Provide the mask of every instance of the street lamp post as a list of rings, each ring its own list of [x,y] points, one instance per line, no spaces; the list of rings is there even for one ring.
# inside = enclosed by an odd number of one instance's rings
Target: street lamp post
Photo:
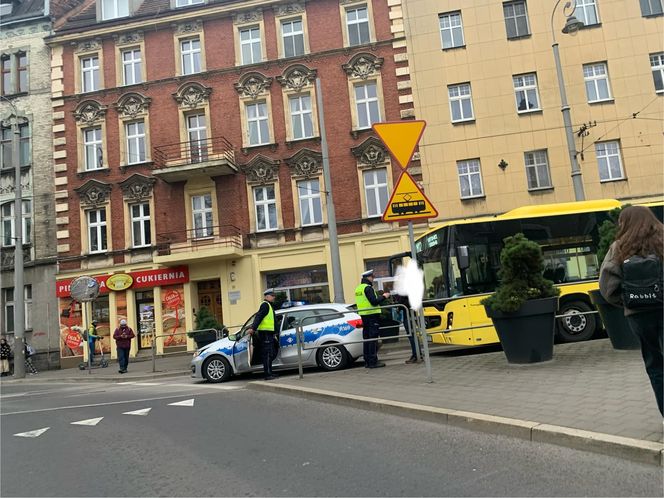
[[[582,178],[582,173],[578,164],[573,132],[569,105],[567,99],[563,74],[561,64],[558,44],[556,40],[553,21],[556,10],[562,0],[557,0],[551,15],[551,30],[553,38],[553,51],[556,68],[559,87],[561,103],[561,107],[571,168],[571,174],[576,201],[584,201],[585,197]],[[562,32],[566,34],[573,34],[584,24],[573,16],[573,14],[576,6],[574,2],[567,1],[563,8],[563,12],[567,20]]]
[[[15,173],[14,188],[15,197],[14,220],[14,336],[14,378],[25,378],[24,330],[25,326],[24,305],[24,272],[23,249],[23,227],[22,198],[20,152],[20,125],[27,119],[19,116],[17,108],[10,99],[0,96],[4,100],[12,106],[13,114],[8,121],[3,122],[3,125],[10,124],[12,131],[12,159]]]

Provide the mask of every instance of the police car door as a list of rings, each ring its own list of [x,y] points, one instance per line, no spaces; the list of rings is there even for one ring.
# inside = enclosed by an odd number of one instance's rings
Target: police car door
[[[252,352],[251,341],[251,337],[246,333],[246,329],[250,326],[253,321],[254,316],[253,314],[235,335],[236,340],[233,346],[233,359],[235,370],[238,373],[245,372],[251,369],[252,365],[251,366],[250,356]]]
[[[282,364],[287,365],[297,364],[298,360],[297,344],[296,339],[296,326],[303,321],[303,330],[305,338],[310,338],[312,330],[317,322],[315,318],[315,310],[293,310],[288,312],[284,315],[280,337],[280,357]],[[307,361],[315,351],[302,349],[301,353],[303,362]],[[302,348],[307,347],[303,343]],[[310,347],[312,343],[307,344]]]

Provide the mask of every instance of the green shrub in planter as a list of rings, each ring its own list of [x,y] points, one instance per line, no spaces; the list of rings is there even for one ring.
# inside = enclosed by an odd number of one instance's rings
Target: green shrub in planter
[[[214,342],[217,338],[216,332],[213,332],[208,329],[222,330],[226,329],[206,307],[201,307],[195,315],[196,318],[195,323],[196,330],[188,332],[187,335],[195,340],[198,347]]]

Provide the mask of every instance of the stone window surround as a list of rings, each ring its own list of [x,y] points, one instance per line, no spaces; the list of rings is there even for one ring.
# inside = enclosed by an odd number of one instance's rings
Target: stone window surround
[[[137,85],[147,82],[147,66],[145,44],[143,31],[139,30],[120,34],[121,35],[114,35],[115,45],[116,75],[116,87],[133,86],[124,84],[124,70],[122,56],[123,51],[131,49],[139,49],[141,54],[141,70],[142,82],[134,84]]]
[[[75,93],[84,94],[82,87],[82,82],[81,59],[97,55],[99,62],[99,88],[94,91],[104,90],[105,86],[104,64],[103,49],[103,43],[100,39],[94,38],[96,39],[87,40],[79,43],[73,42],[76,46],[73,56],[74,58]],[[88,94],[93,92],[84,92]]]
[[[256,71],[251,71],[244,74],[234,86],[239,96],[240,111],[241,115],[242,139],[242,150],[247,155],[249,150],[255,147],[275,146],[275,139],[272,108],[271,95],[270,89],[273,81],[273,77],[267,77],[261,73]],[[255,103],[261,101],[265,101],[267,109],[268,119],[268,127],[269,139],[268,143],[257,145],[250,145],[249,140],[248,117],[246,108],[247,104]]]
[[[171,94],[177,103],[180,111],[178,116],[179,122],[180,138],[180,142],[184,143],[189,141],[187,120],[187,116],[191,114],[204,114],[206,122],[206,132],[208,140],[215,136],[212,132],[209,99],[212,89],[194,81],[190,81],[181,85],[176,92]]]
[[[376,31],[375,27],[373,9],[371,0],[340,0],[339,5],[343,42],[343,47],[350,47],[348,36],[348,31],[346,21],[346,9],[351,8],[365,6],[367,7],[367,13],[369,24],[369,29],[370,39],[369,44],[376,43]],[[357,45],[351,47],[367,46],[365,45]]]
[[[81,102],[76,108],[74,112],[76,123],[77,149],[77,160],[78,166],[77,171],[79,175],[86,173],[100,172],[104,171],[106,172],[110,171],[110,167],[107,144],[106,123],[106,112],[108,107],[92,99],[88,99]],[[104,167],[92,170],[86,170],[85,165],[85,152],[83,136],[84,130],[97,126],[101,126],[102,151]]]
[[[317,100],[316,96],[315,81],[317,73],[317,69],[310,69],[304,65],[300,64],[293,64],[285,69],[280,76],[276,77],[277,82],[281,85],[285,123],[286,127],[286,141],[290,142],[315,139],[320,137],[318,118]],[[290,109],[290,97],[305,95],[309,94],[311,101],[311,112],[313,128],[313,133],[312,137],[295,138],[293,130]]]
[[[119,184],[123,194],[123,199],[125,246],[133,249],[133,236],[131,212],[131,206],[140,203],[148,203],[150,211],[150,231],[152,246],[156,245],[156,234],[155,211],[153,190],[156,179],[152,177],[148,177],[141,174],[135,173]],[[135,249],[144,249],[150,246],[140,246]]]
[[[355,85],[359,83],[375,81],[378,100],[378,106],[381,119],[385,119],[386,116],[384,104],[384,99],[382,87],[382,78],[380,70],[384,60],[369,53],[358,53],[351,58],[348,63],[342,65],[342,68],[346,73],[348,77],[348,90],[352,124],[351,134],[357,139],[359,132],[370,128],[360,128],[355,95]]]
[[[293,20],[300,18],[302,22],[302,26],[304,43],[304,54],[293,57],[300,57],[310,53],[310,49],[308,27],[306,11],[304,0],[299,0],[286,4],[281,4],[273,6],[274,12],[276,33],[279,58],[286,58],[283,40],[282,26],[282,22]]]
[[[258,154],[245,164],[240,166],[240,171],[246,175],[246,183],[249,213],[250,233],[255,234],[274,234],[275,231],[283,231],[283,226],[282,207],[280,191],[279,170],[281,161],[269,158],[261,154]],[[275,192],[275,199],[277,215],[277,230],[272,230],[259,232],[257,228],[256,211],[256,207],[254,199],[254,187],[268,186],[273,184]]]
[[[202,20],[193,20],[191,21],[173,24],[173,32],[175,63],[175,68],[176,76],[191,76],[203,73],[207,71],[206,58],[206,49],[204,28]],[[200,72],[183,75],[181,49],[181,43],[183,40],[198,38],[200,42]]]
[[[357,179],[360,190],[360,196],[362,219],[367,220],[375,220],[377,217],[369,217],[364,186],[364,172],[373,169],[386,169],[387,173],[388,198],[391,192],[390,185],[393,185],[393,175],[390,157],[388,151],[379,139],[374,136],[368,136],[362,143],[357,146],[352,148],[351,151],[357,162]]]
[[[81,244],[81,255],[102,255],[110,253],[113,249],[112,224],[112,220],[110,215],[111,201],[110,199],[113,185],[93,179],[92,178],[79,187],[73,189],[79,196],[79,209]],[[107,246],[105,252],[100,252],[90,253],[90,246],[88,226],[88,211],[95,209],[104,209],[106,213],[106,230]]]
[[[242,60],[240,36],[240,30],[256,26],[259,28],[260,35],[262,60],[256,64],[260,64],[267,60],[267,53],[265,35],[265,30],[264,19],[262,9],[258,9],[250,10],[237,13],[233,15],[233,25],[234,35],[233,33],[235,56],[235,66],[245,66]],[[251,64],[245,65],[250,67]]]
[[[2,95],[5,96],[24,95],[30,92],[30,78],[31,74],[30,67],[31,66],[30,59],[30,46],[22,46],[4,50],[0,52],[0,58],[10,57],[11,73],[11,80],[12,90],[20,90],[18,87],[19,70],[18,61],[20,55],[25,54],[27,58],[27,89],[24,91],[16,91],[6,92],[4,88],[2,88]]]
[[[322,168],[322,154],[314,150],[303,148],[289,158],[285,159],[285,163],[289,167],[291,176],[291,188],[294,211],[295,228],[298,229],[325,226],[327,223],[327,219],[325,187]],[[296,183],[303,180],[319,180],[321,209],[322,211],[322,224],[302,226],[300,207],[299,190]]]
[[[151,155],[150,122],[148,109],[152,99],[135,92],[128,92],[120,97],[114,106],[118,114],[120,163],[119,164],[122,169],[131,166],[152,162]],[[142,120],[144,122],[145,138],[145,160],[139,163],[128,163],[127,158],[127,147],[126,124]]]

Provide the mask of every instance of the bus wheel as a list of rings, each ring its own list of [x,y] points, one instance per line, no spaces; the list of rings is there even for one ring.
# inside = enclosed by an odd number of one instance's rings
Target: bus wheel
[[[576,342],[588,340],[594,335],[596,329],[597,319],[597,314],[580,314],[590,311],[595,311],[590,305],[583,301],[569,301],[562,304],[558,311],[558,315],[569,315],[564,318],[557,318],[557,332],[559,337],[562,342]]]

